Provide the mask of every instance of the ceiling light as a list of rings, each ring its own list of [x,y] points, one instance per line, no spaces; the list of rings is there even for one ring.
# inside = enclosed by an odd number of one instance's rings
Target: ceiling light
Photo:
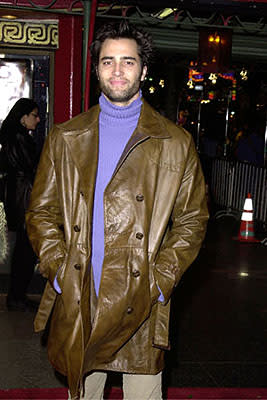
[[[2,15],[1,18],[6,19],[17,19],[17,16],[11,15]]]
[[[177,8],[166,8],[156,13],[152,14],[151,13],[152,17],[154,17],[159,19],[163,19],[167,17],[173,13],[173,12],[177,11]]]

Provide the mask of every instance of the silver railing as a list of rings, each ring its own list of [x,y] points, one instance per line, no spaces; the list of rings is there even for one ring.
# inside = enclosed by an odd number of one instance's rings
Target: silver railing
[[[210,191],[215,204],[223,209],[216,213],[215,217],[219,218],[224,215],[239,216],[243,209],[245,200],[248,193],[251,193],[253,203],[254,219],[267,224],[267,168],[255,166],[254,165],[237,161],[231,161],[224,159],[214,159],[212,165]]]

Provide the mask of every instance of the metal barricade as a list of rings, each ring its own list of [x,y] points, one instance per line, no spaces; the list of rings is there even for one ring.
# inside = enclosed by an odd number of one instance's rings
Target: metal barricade
[[[253,201],[254,219],[262,222],[267,223],[267,168],[260,167],[250,164],[237,161],[231,161],[224,159],[214,159],[212,165],[210,189],[213,200],[215,204],[225,209],[217,213],[216,218],[227,214],[235,216],[239,215],[243,209],[244,203],[248,193],[251,193]]]

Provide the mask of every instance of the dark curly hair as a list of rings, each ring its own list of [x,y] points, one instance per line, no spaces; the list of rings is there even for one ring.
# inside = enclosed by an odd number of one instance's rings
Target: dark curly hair
[[[138,53],[141,61],[142,66],[148,66],[151,60],[153,52],[153,44],[151,35],[147,32],[131,24],[128,21],[124,20],[120,22],[114,22],[108,23],[99,28],[96,34],[95,39],[91,45],[90,49],[93,67],[96,72],[99,60],[99,56],[102,44],[107,39],[116,39],[123,38],[132,39],[136,41],[138,49]]]

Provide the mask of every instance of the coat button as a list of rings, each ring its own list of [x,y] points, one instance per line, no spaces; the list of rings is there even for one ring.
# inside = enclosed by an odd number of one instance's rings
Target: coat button
[[[138,232],[136,234],[136,238],[140,240],[142,239],[144,235],[142,234],[144,233]]]
[[[127,314],[131,314],[133,312],[133,308],[132,307],[128,307],[127,310]]]
[[[81,265],[79,264],[75,264],[74,267],[76,270],[81,270]]]
[[[136,194],[136,200],[140,202],[144,200],[144,196],[142,194],[138,194],[137,196]]]
[[[76,232],[80,232],[80,230],[81,230],[79,225],[75,225],[74,228],[75,233]]]
[[[132,275],[136,278],[140,276],[140,271],[138,270],[133,270],[132,273]]]

